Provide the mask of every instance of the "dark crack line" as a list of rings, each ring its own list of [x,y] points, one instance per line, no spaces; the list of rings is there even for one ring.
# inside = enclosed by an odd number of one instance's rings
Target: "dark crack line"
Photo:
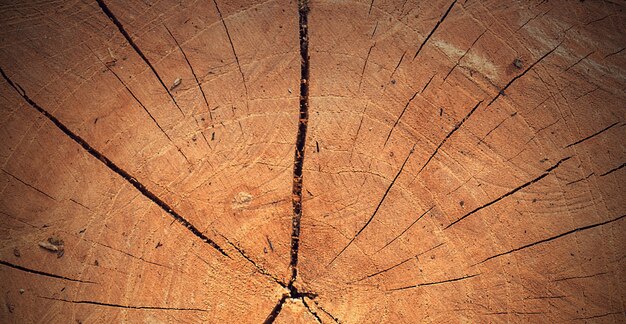
[[[383,147],[385,147],[389,140],[391,136],[393,131],[406,111],[410,104],[418,94],[420,92],[415,92],[413,96],[409,99],[402,111],[401,113],[396,120],[394,124],[390,130],[387,136],[383,145]]]
[[[400,235],[395,236],[392,240],[387,243],[381,248],[375,253],[377,253],[384,249],[388,246],[390,245],[403,235],[409,230],[420,220],[435,207],[433,206],[427,210],[423,213],[414,221],[399,234]]]
[[[626,162],[618,166],[605,172],[599,175],[601,176],[605,176],[618,170],[624,168],[622,167],[626,166]]]
[[[420,283],[413,285],[396,288],[394,288],[387,291],[394,291],[403,290],[420,287],[436,285],[448,283],[456,282],[475,277],[479,276],[481,274],[471,274],[473,275],[469,275],[462,277],[456,278],[433,282],[421,283]]]
[[[626,217],[626,214],[621,216],[607,221],[577,228],[539,241],[535,242],[504,252],[491,256],[476,264],[475,265],[481,264],[485,262],[501,256],[509,254],[528,248],[544,243],[552,241],[577,232],[583,231],[597,227],[615,222],[616,222]]]
[[[609,272],[602,272],[598,273],[594,273],[596,274],[577,276],[571,277],[567,277],[553,280],[552,282],[556,282],[565,281],[576,279],[581,279],[590,278],[602,275],[609,274]]]
[[[553,48],[542,56],[536,61],[529,65],[528,68],[521,73],[510,80],[497,94],[488,104],[487,106],[489,106],[499,98],[515,81],[523,76],[527,73],[536,65],[557,49],[563,42],[562,40],[558,45]]]
[[[573,146],[584,142],[606,131],[619,124],[619,122],[616,122],[612,124],[588,136],[566,146],[563,148],[568,148]]]
[[[174,41],[186,62],[192,74],[201,93],[205,103],[211,122],[211,126],[214,127],[212,112],[209,106],[208,101],[194,69],[184,51],[177,40],[166,25],[163,25],[171,37]],[[200,126],[196,117],[194,117],[195,124],[200,131],[200,133],[208,147],[211,148],[211,146],[209,142]]]
[[[279,314],[282,309],[283,305],[289,296],[285,294],[281,298],[278,302],[274,307],[270,313],[266,318],[264,322],[264,324],[269,324],[274,323],[275,319],[277,318]]]
[[[41,296],[38,296],[39,298],[76,304],[86,304],[100,306],[119,308],[129,309],[144,310],[161,310],[184,311],[189,311],[208,312],[204,309],[194,308],[178,308],[170,307],[148,306],[140,306],[124,305],[108,303],[94,301],[82,300],[71,300]]]
[[[423,94],[427,88],[429,86],[436,75],[436,73],[432,75],[429,80],[424,86],[421,90],[420,93],[421,94]]]
[[[434,250],[439,247],[445,244],[446,243],[441,243],[437,245],[424,251],[414,255],[392,266],[376,272],[349,283],[354,283],[362,281],[382,274],[400,266],[406,263],[411,260],[416,259],[420,256],[424,254]]]
[[[5,170],[1,168],[0,169],[0,170],[9,176],[28,187],[42,194],[51,199],[56,201],[56,199],[51,196],[43,191],[29,184],[12,174]]]
[[[611,312],[603,314],[586,317],[575,318],[572,320],[587,320],[600,318],[612,315],[615,315],[620,314],[625,315],[624,312],[620,311],[615,311],[617,312]]]
[[[437,154],[440,149],[446,142],[471,116],[477,109],[481,105],[483,101],[482,100],[477,103],[463,119],[458,123],[454,127],[446,136],[435,149],[424,164],[419,170],[416,174],[413,180],[414,181],[419,175],[427,166],[431,161]]]
[[[216,1],[217,0],[213,0],[213,2],[215,6],[221,21],[226,33],[228,39],[234,56],[242,79],[243,84],[246,97],[246,107],[248,104],[248,90],[244,74],[237,54],[228,28],[226,24],[220,9]]]
[[[172,139],[162,127],[156,119],[147,108],[139,99],[124,81],[120,78],[118,74],[116,73],[92,51],[93,54],[108,71],[113,74],[118,81],[123,85],[126,90],[141,107],[159,129],[163,133],[170,143],[176,147],[177,151],[181,154],[188,164],[192,164],[187,157],[182,151],[181,149]]]
[[[414,151],[415,146],[414,144],[404,161],[399,170],[384,193],[374,211],[370,217],[367,221],[342,250],[329,262],[327,266],[329,266],[348,248],[365,229],[371,222],[375,217],[377,213],[382,205],[391,189],[402,172],[411,155],[412,155]]]
[[[107,157],[98,151],[77,134],[73,132],[53,115],[52,115],[27,96],[26,92],[20,86],[9,79],[2,68],[0,68],[0,73],[6,81],[24,100],[27,104],[47,118],[51,122],[60,130],[72,140],[83,148],[88,153],[101,162],[112,171],[116,173],[139,191],[144,196],[160,207],[164,211],[189,230],[193,234],[225,256],[230,258],[226,252],[217,244],[209,238],[174,210],[164,201],[154,194],[129,173],[118,166]]]
[[[605,59],[611,56],[616,55],[620,53],[626,49],[626,47],[622,47],[622,48],[614,52],[610,53],[605,56],[604,55],[604,59]]]
[[[98,284],[95,282],[90,281],[75,279],[59,275],[49,273],[42,271],[31,269],[2,260],[0,260],[0,264],[18,270],[29,273],[48,277],[65,280],[75,282],[83,283]]]
[[[173,96],[169,89],[165,84],[159,75],[154,67],[148,59],[137,45],[132,39],[121,23],[108,7],[102,0],[96,0],[96,1],[103,12],[111,21],[115,25],[126,40],[147,65],[172,100],[179,111],[184,117],[184,113]]]
[[[318,308],[334,321],[336,323],[341,323],[341,321],[336,317],[319,305],[319,303],[318,303],[314,301],[314,302]]]
[[[590,174],[580,179],[576,180],[566,183],[566,186],[572,185],[573,184],[586,180],[595,174],[596,173],[592,172]]]
[[[211,120],[211,122],[213,122],[213,118],[211,110],[206,96],[200,83],[196,73],[188,58],[186,54],[177,40],[171,32],[168,27],[164,25],[165,28],[171,37],[174,41],[186,62],[192,74],[201,93]]]
[[[323,322],[319,316],[308,304],[305,300],[306,299],[302,298],[302,302],[305,308],[307,309],[310,314],[312,314],[318,323],[323,323]]]
[[[299,24],[299,30],[301,65],[300,88],[299,113],[298,130],[295,147],[293,177],[292,198],[293,214],[292,223],[290,263],[291,275],[289,285],[290,289],[297,278],[298,255],[300,239],[300,231],[302,212],[302,201],[303,169],[304,159],[308,120],[309,90],[309,75],[310,69],[309,65],[308,38],[308,12],[309,14],[308,0],[298,0]]]
[[[245,259],[255,267],[257,272],[271,279],[282,287],[284,288],[288,288],[288,285],[284,283],[262,267],[257,264],[252,258],[248,256],[246,252],[238,246],[234,244],[225,236],[220,234],[225,241],[233,248]]]
[[[516,116],[517,114],[517,112],[515,112],[501,120],[497,125],[490,130],[481,138],[479,140],[478,144],[485,143],[484,140],[490,136],[490,134],[500,127],[503,124],[511,118]],[[538,132],[541,130],[537,131]]]
[[[483,205],[478,207],[446,226],[444,229],[445,230],[477,212],[492,205],[497,203],[503,199],[514,194],[519,191],[541,180],[546,177],[562,163],[566,161],[572,157],[566,157],[557,162],[555,165],[547,169],[539,176],[519,186],[495,199]]]
[[[422,94],[424,92],[431,82],[436,74],[434,74],[427,82],[421,90],[416,92],[415,93],[409,100],[396,120],[394,124],[390,130],[387,136],[383,145],[385,148],[395,128],[399,123],[405,112],[408,108],[410,104],[415,98],[418,94]],[[399,61],[398,66],[400,63]]]
[[[361,90],[363,78],[364,78],[364,74],[366,70],[370,55],[372,50],[376,45],[376,43],[374,43],[369,49],[363,66],[361,76],[360,78],[358,87],[359,91]]]
[[[95,241],[88,240],[84,238],[79,236],[73,235],[74,236],[81,240],[110,249],[135,259],[142,261],[146,263],[165,268],[171,270],[177,270],[173,268],[172,267],[161,264],[147,260],[141,257],[136,256],[130,253],[124,251],[105,244],[100,243]]]
[[[459,66],[461,61],[470,51],[473,47],[482,37],[489,29],[490,28],[487,28],[478,36],[470,46],[457,61],[455,64],[449,71],[443,79],[444,83],[446,81],[449,76],[454,70],[457,66]]]
[[[594,53],[596,52],[594,51],[592,51],[588,53],[588,54],[581,58],[570,66],[568,67],[564,70],[565,72],[567,71],[578,64],[582,61],[587,58]]]
[[[398,69],[402,62],[404,57],[405,57],[407,51],[405,50],[394,69],[391,74],[390,78],[394,78],[393,77],[395,73]]]
[[[430,38],[438,28],[448,15],[458,0],[454,0],[446,11],[430,32],[422,43],[419,47],[416,53],[413,58],[413,60],[416,58]]]

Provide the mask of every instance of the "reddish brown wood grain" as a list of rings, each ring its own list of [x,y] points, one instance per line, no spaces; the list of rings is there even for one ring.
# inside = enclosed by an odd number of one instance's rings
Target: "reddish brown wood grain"
[[[626,74],[624,3],[616,1],[287,1],[92,1],[7,2],[0,5],[0,284],[0,321],[9,323],[38,322],[382,323],[449,322],[624,322],[625,216],[624,190]],[[60,241],[64,253],[40,247]]]

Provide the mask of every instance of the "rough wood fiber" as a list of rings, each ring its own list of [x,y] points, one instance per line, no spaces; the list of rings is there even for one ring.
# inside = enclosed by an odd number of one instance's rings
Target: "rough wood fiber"
[[[141,1],[10,1],[0,5],[0,312],[0,322],[241,322],[260,323],[569,322],[574,320],[612,323],[625,322],[626,272],[625,198],[626,36],[625,3],[617,1],[327,1]]]

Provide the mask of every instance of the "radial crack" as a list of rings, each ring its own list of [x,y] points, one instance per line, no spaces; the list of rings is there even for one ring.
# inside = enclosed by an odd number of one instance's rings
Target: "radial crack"
[[[226,33],[228,39],[234,56],[242,79],[243,84],[246,97],[246,105],[248,105],[248,90],[244,74],[242,70],[240,62],[237,54],[227,25],[225,21],[217,3],[216,0],[212,0],[215,6],[221,21]]]
[[[504,252],[491,256],[474,265],[480,264],[498,257],[509,254],[528,248],[544,243],[552,241],[571,234],[578,232],[583,231],[604,225],[618,221],[626,217],[626,215],[622,215],[622,216],[609,220],[603,222],[581,227],[559,234],[539,241],[524,245],[520,247],[512,249],[508,251]]]
[[[298,0],[299,24],[299,30],[301,65],[300,91],[298,133],[297,133],[295,150],[292,195],[293,214],[292,223],[291,246],[291,258],[290,262],[291,274],[289,286],[293,288],[293,284],[297,278],[297,270],[301,220],[302,214],[302,197],[303,175],[303,168],[307,130],[308,120],[309,90],[309,74],[308,29],[308,12],[309,14],[308,0]]]
[[[431,207],[423,213],[414,221],[406,228],[399,234],[377,251],[377,253],[384,249],[395,241],[403,235],[414,225],[420,220],[435,207],[433,206]]]
[[[382,274],[400,266],[406,263],[411,260],[415,259],[418,260],[418,257],[435,249],[445,244],[446,243],[439,243],[439,244],[427,250],[414,255],[402,261],[382,270],[376,272],[363,277],[354,281],[349,283],[354,283],[362,281]]]
[[[616,122],[592,134],[566,146],[563,148],[568,148],[575,145],[579,144],[596,136],[602,133],[619,124],[619,122]]]
[[[194,308],[178,308],[170,307],[148,306],[137,306],[116,304],[84,300],[71,300],[41,296],[38,296],[39,298],[76,304],[86,304],[109,307],[130,309],[145,310],[161,310],[184,311],[189,311],[208,312],[204,309]]]
[[[43,191],[24,181],[19,178],[11,173],[5,170],[0,168],[0,170],[12,178],[23,184],[28,187],[40,193],[53,200],[57,200],[51,196]]]
[[[0,260],[0,264],[17,270],[43,276],[70,281],[84,283],[90,283],[95,284],[96,282],[75,279],[59,275],[49,273],[42,271],[31,269],[2,260]]]
[[[212,114],[207,98],[198,78],[196,73],[188,58],[186,54],[177,40],[171,32],[168,27],[164,25],[165,28],[171,37],[174,41],[186,62],[202,95],[204,101],[208,112],[209,112],[209,116],[212,123],[213,122],[213,118]],[[202,134],[204,138],[204,133],[202,133]],[[206,138],[205,136],[205,140],[206,142]],[[208,145],[208,140],[207,143]]]
[[[500,97],[500,95],[504,94],[508,87],[512,85],[514,81],[515,81],[523,76],[530,71],[533,67],[544,59],[558,48],[563,42],[562,40],[559,44],[546,53],[536,61],[531,64],[528,68],[521,73],[510,80],[497,94],[488,104],[487,106],[489,106],[494,102]]]
[[[454,282],[460,281],[471,278],[479,276],[479,274],[471,274],[473,275],[462,276],[464,277],[455,278],[444,280],[433,282],[420,283],[413,285],[396,288],[390,289],[389,291],[405,290],[408,289],[426,286],[436,285]]]
[[[448,15],[454,6],[457,0],[454,0],[444,14],[436,24],[434,27],[419,47],[416,53],[413,58],[413,60],[416,58],[424,46],[440,25]]]
[[[394,124],[390,130],[387,136],[383,145],[383,147],[385,147],[389,140],[391,136],[393,131],[397,125],[407,109],[411,102],[412,102],[419,92],[415,92],[413,96],[409,99],[402,111],[401,113],[396,120]]]
[[[108,7],[102,0],[96,0],[96,1],[103,12],[109,19],[115,25],[126,40],[136,52],[148,66],[161,85],[172,100],[179,111],[184,117],[184,113],[173,96],[169,89],[165,84],[159,75],[154,67],[148,59],[141,50],[132,39],[121,23]]]
[[[439,144],[434,151],[429,157],[426,162],[419,170],[416,174],[413,180],[414,181],[436,155],[440,149],[451,136],[462,126],[464,122],[468,120],[471,116],[477,109],[483,101],[482,100],[477,103],[463,119],[458,123],[454,127]]]
[[[124,87],[127,91],[140,106],[144,111],[150,118],[159,129],[163,133],[170,143],[176,147],[177,151],[181,154],[188,164],[191,164],[189,160],[186,155],[182,152],[181,148],[177,145],[162,127],[159,123],[143,103],[139,99],[124,81],[119,77],[117,73],[116,73],[92,51],[94,55],[102,64],[108,71],[112,73],[115,77]]]
[[[189,230],[193,234],[199,238],[205,243],[208,244],[225,256],[230,258],[226,252],[216,243],[210,239],[177,212],[169,205],[155,194],[148,189],[129,173],[121,168],[102,153],[98,151],[81,137],[72,131],[58,119],[36,103],[29,97],[19,84],[15,83],[7,76],[2,68],[0,68],[0,73],[6,81],[23,99],[28,105],[40,113],[56,126],[60,130],[72,140],[83,148],[88,153],[105,165],[109,169],[117,174],[138,190],[144,196],[160,207],[164,211]]]
[[[288,297],[288,295],[284,294],[281,298],[264,321],[264,324],[269,324],[273,323],[278,316],[284,304]]]
[[[391,189],[402,172],[407,162],[414,151],[415,146],[414,144],[404,161],[399,170],[384,193],[382,197],[374,211],[370,217],[367,221],[342,250],[329,262],[327,266],[329,266],[348,248],[365,229],[369,225],[376,215],[378,211],[382,205]]]
[[[446,226],[443,230],[447,229],[461,221],[475,213],[496,203],[507,197],[512,195],[517,192],[539,181],[547,176],[561,164],[572,157],[566,157],[557,162],[554,166],[551,167],[546,170],[539,176],[519,186],[497,198],[483,205],[478,207]]]

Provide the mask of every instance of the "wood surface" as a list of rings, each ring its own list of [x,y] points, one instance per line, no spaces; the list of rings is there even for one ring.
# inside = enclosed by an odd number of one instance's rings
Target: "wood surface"
[[[626,5],[625,1],[377,0],[207,0],[203,1],[31,0],[1,2],[0,14],[0,322],[5,323],[317,323],[432,323],[569,322],[620,323],[626,322],[626,126]]]

